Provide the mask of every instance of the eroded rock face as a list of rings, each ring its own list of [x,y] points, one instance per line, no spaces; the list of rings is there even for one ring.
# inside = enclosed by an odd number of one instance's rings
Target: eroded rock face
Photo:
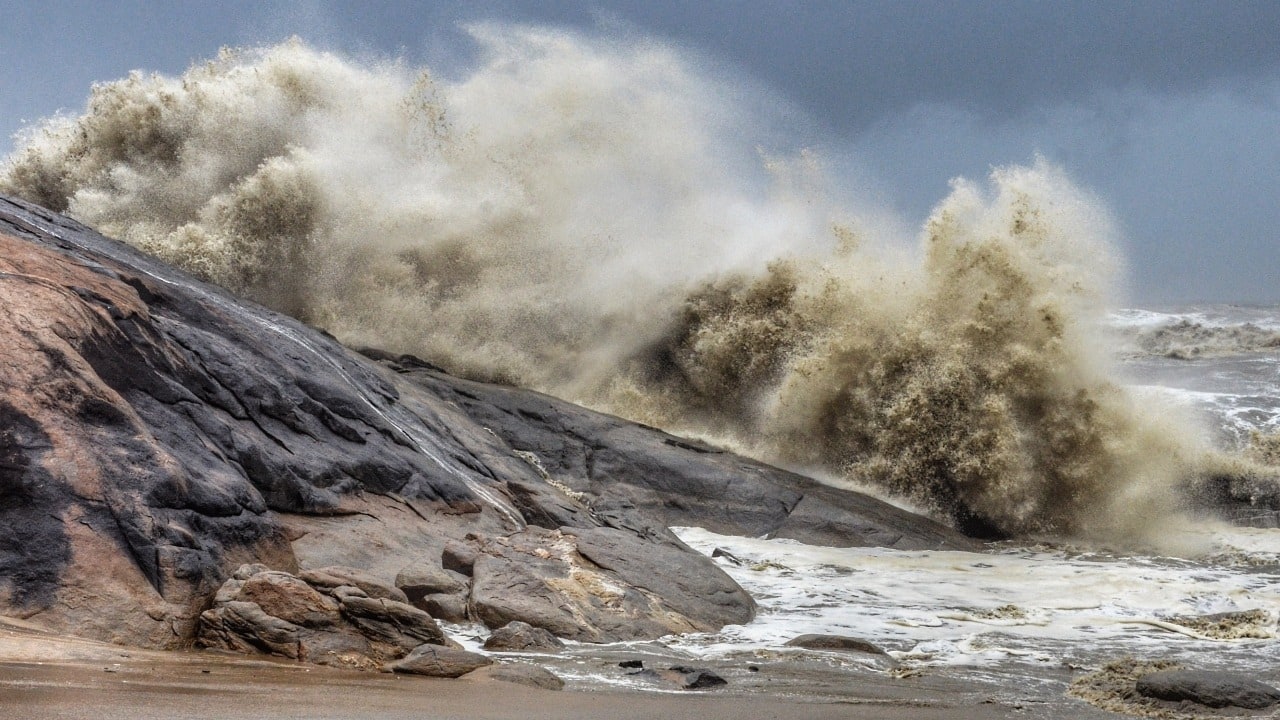
[[[244,565],[217,591],[213,607],[201,614],[197,642],[204,647],[242,652],[259,652],[319,664],[375,670],[388,661],[399,659],[423,644],[443,645],[448,642],[434,620],[426,613],[404,603],[382,597],[370,597],[363,589],[350,585],[317,584],[303,579],[306,575],[333,578],[325,573],[303,573],[303,577],[257,565]]]
[[[708,559],[683,546],[666,528],[670,523],[701,524],[716,530],[901,547],[968,547],[958,534],[875,501],[534,393],[467,383],[405,358],[376,363],[313,328],[228,295],[54,213],[0,196],[0,471],[0,613],[24,617],[59,631],[135,645],[173,647],[200,641],[228,649],[358,665],[442,640],[430,616],[478,619],[495,628],[517,619],[564,637],[591,640],[646,638],[751,619],[751,599]]]

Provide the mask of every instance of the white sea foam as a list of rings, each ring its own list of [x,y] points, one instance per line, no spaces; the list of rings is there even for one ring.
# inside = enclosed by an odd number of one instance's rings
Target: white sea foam
[[[1195,559],[1136,556],[1046,548],[1008,548],[991,553],[814,547],[787,540],[769,540],[724,536],[695,528],[677,529],[681,539],[704,554],[722,547],[744,561],[742,565],[721,561],[721,567],[753,595],[761,607],[756,620],[745,626],[730,626],[719,633],[678,638],[677,646],[709,658],[747,651],[804,652],[783,647],[787,640],[808,632],[855,636],[879,645],[904,664],[919,666],[1058,662],[1067,659],[1084,662],[1127,654],[1167,657],[1194,656],[1199,665],[1236,658],[1261,667],[1280,658],[1274,639],[1280,610],[1280,531],[1203,526],[1181,541],[1206,553]],[[1246,611],[1261,611],[1220,626],[1207,626],[1195,616]],[[1205,660],[1204,651],[1212,649],[1214,660]]]

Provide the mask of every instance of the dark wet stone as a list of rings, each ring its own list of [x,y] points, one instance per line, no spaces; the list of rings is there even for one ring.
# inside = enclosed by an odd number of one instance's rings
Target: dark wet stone
[[[1244,674],[1228,672],[1191,670],[1174,670],[1150,674],[1137,679],[1136,690],[1144,696],[1175,702],[1188,701],[1214,708],[1234,706],[1249,709],[1264,709],[1280,703],[1280,691]]]
[[[786,646],[815,650],[846,652],[857,652],[884,656],[886,651],[871,643],[862,639],[845,636],[817,634],[806,634],[797,637],[785,643]]]

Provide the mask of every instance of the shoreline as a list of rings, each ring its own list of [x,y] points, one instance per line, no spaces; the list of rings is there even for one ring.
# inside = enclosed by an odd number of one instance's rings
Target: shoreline
[[[858,686],[840,689],[845,697],[827,700],[724,690],[685,693],[635,690],[614,687],[549,691],[489,680],[450,680],[341,670],[198,651],[157,651],[110,645],[48,633],[31,624],[0,617],[0,705],[6,716],[60,720],[169,720],[176,718],[234,720],[410,720],[516,720],[654,717],[695,720],[739,720],[743,718],[839,718],[948,720],[1044,717],[1062,717],[1067,699],[1017,702],[990,697],[984,684],[938,674],[902,679],[871,672],[848,678]],[[1119,717],[1071,700],[1071,717]]]

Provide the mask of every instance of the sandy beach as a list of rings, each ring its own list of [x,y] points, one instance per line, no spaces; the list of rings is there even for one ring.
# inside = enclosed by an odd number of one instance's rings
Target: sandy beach
[[[57,720],[283,719],[406,720],[621,718],[662,718],[700,720],[751,718],[816,718],[917,719],[1062,717],[1063,706],[1039,701],[1013,702],[991,698],[980,686],[937,676],[896,679],[885,674],[867,675],[838,702],[746,695],[731,689],[692,693],[673,693],[603,690],[544,691],[496,681],[446,680],[333,670],[328,668],[251,660],[213,653],[148,651],[50,635],[21,622],[2,620],[0,629],[0,717]],[[1072,701],[1072,717],[1115,717]]]

